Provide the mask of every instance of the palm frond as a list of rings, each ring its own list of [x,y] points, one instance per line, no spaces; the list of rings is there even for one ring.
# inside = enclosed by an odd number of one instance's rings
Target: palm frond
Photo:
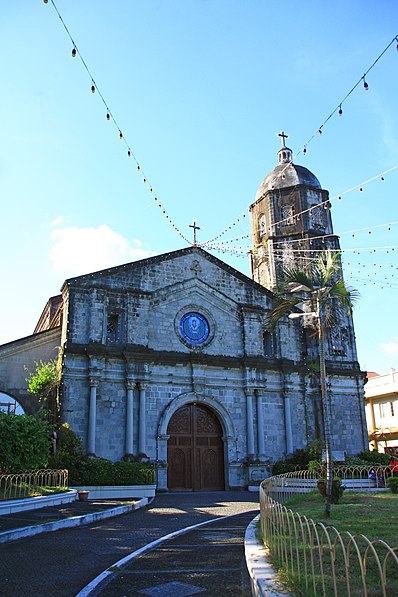
[[[284,268],[275,307],[268,316],[268,326],[273,329],[281,317],[294,310],[295,306],[300,303],[305,305],[305,311],[312,312],[317,310],[317,300],[319,300],[323,321],[326,327],[330,328],[334,325],[339,325],[343,312],[351,314],[354,305],[360,294],[354,289],[346,285],[341,277],[341,267],[340,252],[327,251],[314,260],[309,272],[295,267]],[[294,286],[310,289],[299,294],[289,295],[294,290]]]
[[[273,330],[278,322],[283,316],[288,314],[295,310],[296,305],[300,304],[302,301],[302,299],[296,296],[286,297],[280,299],[275,307],[269,313],[266,320],[266,326],[269,330]]]
[[[332,253],[331,251],[327,251],[322,255],[318,256],[312,266],[312,274],[319,287],[326,287],[331,285],[339,273],[341,269],[340,256],[340,252]]]
[[[288,267],[283,270],[283,281],[285,285],[290,284],[301,284],[308,288],[312,289],[313,282],[311,277],[306,272],[301,269],[297,267]]]

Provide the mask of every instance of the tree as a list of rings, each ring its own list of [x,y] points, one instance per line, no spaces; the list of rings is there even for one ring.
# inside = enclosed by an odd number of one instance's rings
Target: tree
[[[323,416],[324,435],[326,458],[326,482],[325,517],[330,516],[333,477],[330,424],[331,419],[330,404],[327,396],[326,379],[325,343],[325,332],[331,329],[340,322],[344,313],[352,314],[353,304],[358,296],[357,291],[345,285],[341,271],[340,252],[326,251],[311,262],[308,270],[303,270],[297,267],[284,268],[277,295],[277,304],[271,312],[269,318],[269,324],[272,329],[282,317],[290,314],[290,318],[306,316],[306,325],[314,329],[314,334],[318,340],[320,377],[321,383],[321,400]]]
[[[55,359],[47,362],[39,361],[35,361],[35,371],[32,372],[27,369],[29,376],[26,380],[28,385],[28,392],[33,395],[38,397],[41,404],[47,411],[47,416],[49,420],[56,421],[58,414],[58,399],[57,394],[60,375],[60,359]]]
[[[6,413],[0,411],[0,472],[5,473],[17,473],[29,470],[34,470],[46,467],[49,461],[52,429],[49,423],[39,417],[24,415],[17,415]]]

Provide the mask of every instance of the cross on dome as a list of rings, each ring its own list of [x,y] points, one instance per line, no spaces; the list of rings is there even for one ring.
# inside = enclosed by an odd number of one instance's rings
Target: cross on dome
[[[289,138],[287,137],[289,136],[285,134],[284,131],[282,131],[277,135],[282,138],[282,148],[284,148],[286,147],[285,143],[285,139]]]
[[[289,136],[283,132],[285,131],[281,131],[277,136],[281,137],[282,145],[281,149],[278,152],[278,156],[279,164],[284,164],[293,162],[292,161],[292,153],[291,149],[286,146],[285,141],[288,137]]]

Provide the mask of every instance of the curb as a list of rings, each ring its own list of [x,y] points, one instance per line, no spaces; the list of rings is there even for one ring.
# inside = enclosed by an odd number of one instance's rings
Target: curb
[[[30,537],[43,533],[51,532],[67,528],[72,528],[93,523],[136,510],[146,506],[148,503],[148,498],[143,498],[134,504],[128,504],[107,510],[64,519],[31,526],[22,527],[0,533],[0,544],[5,543],[23,538]]]
[[[12,500],[8,500],[0,502],[0,516],[7,515],[19,512],[38,509],[49,506],[49,507],[73,502],[77,499],[77,491],[73,489],[66,490],[67,491],[46,496],[39,496],[31,498],[23,498]]]
[[[245,544],[245,554],[246,562],[251,581],[252,595],[255,597],[293,597],[282,585],[278,578],[275,570],[272,566],[270,562],[269,550],[257,539],[256,533],[260,519],[260,514],[258,514],[247,527],[244,540]]]
[[[111,577],[117,572],[109,569],[116,567],[120,568],[131,560],[171,539],[187,533],[202,526],[210,524],[225,519],[237,516],[243,513],[239,511],[239,513],[223,516],[198,523],[178,530],[161,537],[147,544],[124,557],[116,562],[95,578],[78,593],[75,597],[88,597],[91,595],[95,595],[94,591],[103,583],[102,589],[106,587],[111,580]],[[285,594],[283,597],[287,597]]]

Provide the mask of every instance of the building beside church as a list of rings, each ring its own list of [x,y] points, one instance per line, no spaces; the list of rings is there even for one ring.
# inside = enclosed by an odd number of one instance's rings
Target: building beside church
[[[368,380],[365,386],[365,407],[370,447],[381,452],[398,454],[398,372],[392,368],[389,374],[381,375],[374,373],[367,373]]]
[[[338,237],[333,234],[328,193],[308,169],[294,164],[283,134],[278,166],[265,178],[249,208],[252,224],[251,279],[196,245],[176,251],[66,280],[61,290],[61,299],[52,298],[45,309],[33,336],[0,346],[0,391],[11,393],[24,406],[23,392],[7,376],[7,363],[34,345],[36,355],[39,338],[47,354],[60,345],[63,361],[61,392],[62,417],[83,440],[87,453],[116,460],[129,455],[144,454],[157,464],[159,490],[211,490],[245,487],[270,474],[272,463],[323,435],[319,379],[312,364],[318,360],[317,344],[299,320],[281,319],[273,333],[267,329],[267,316],[275,304],[275,291],[282,268],[287,265],[304,265],[322,249],[339,250]],[[368,446],[363,391],[363,375],[358,364],[352,318],[347,314],[329,337],[326,349],[328,394],[331,404],[333,449],[355,454]]]

